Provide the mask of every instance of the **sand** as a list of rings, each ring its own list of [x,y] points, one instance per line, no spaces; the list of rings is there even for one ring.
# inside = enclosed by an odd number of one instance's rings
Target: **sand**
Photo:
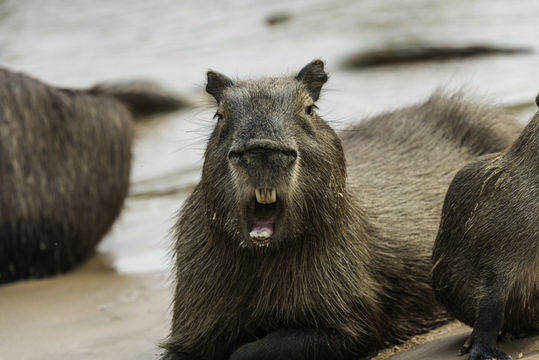
[[[76,359],[132,359],[137,360],[156,359],[160,351],[157,345],[167,334],[170,315],[171,283],[166,272],[136,275],[119,275],[109,265],[105,256],[98,255],[76,270],[68,274],[50,279],[24,281],[0,287],[0,359],[32,360],[39,359],[71,360]],[[415,337],[405,344],[380,352],[374,360],[419,360],[423,359],[446,360],[466,359],[455,356],[460,346],[471,329],[455,321],[424,335]],[[500,344],[500,348],[512,355],[514,359],[539,359],[539,334],[527,338]]]
[[[25,281],[0,287],[0,359],[26,360],[39,359],[71,360],[76,359],[156,359],[160,349],[155,345],[166,336],[169,325],[170,286],[165,273],[134,275],[119,275],[103,264],[103,257],[95,257],[77,270],[69,274],[49,279]]]

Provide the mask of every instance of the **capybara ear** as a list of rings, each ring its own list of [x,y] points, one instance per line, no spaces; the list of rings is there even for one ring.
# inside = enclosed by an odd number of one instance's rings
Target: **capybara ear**
[[[207,80],[206,91],[214,97],[218,104],[221,100],[223,90],[226,88],[233,85],[233,81],[226,76],[217,72],[211,70],[207,72]]]
[[[322,60],[317,59],[308,64],[300,71],[296,77],[296,79],[304,84],[314,101],[318,100],[322,86],[328,80],[328,76],[324,70],[324,64]]]

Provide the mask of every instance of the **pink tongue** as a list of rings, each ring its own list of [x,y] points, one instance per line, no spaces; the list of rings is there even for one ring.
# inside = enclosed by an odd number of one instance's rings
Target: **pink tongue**
[[[272,236],[274,228],[274,223],[269,221],[265,222],[266,221],[261,221],[259,220],[251,226],[250,237],[255,238],[266,239]]]

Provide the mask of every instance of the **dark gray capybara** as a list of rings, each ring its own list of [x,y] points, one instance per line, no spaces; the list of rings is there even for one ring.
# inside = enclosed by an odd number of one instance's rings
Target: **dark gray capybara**
[[[0,68],[0,284],[20,279],[43,277],[67,271],[88,257],[117,217],[127,193],[130,173],[133,112],[137,114],[172,110],[181,103],[171,95],[154,87],[144,91],[140,85],[133,90],[128,82],[120,86],[100,85],[86,91],[55,88],[22,74]]]
[[[236,81],[213,71],[208,72],[207,90],[217,100],[216,124],[207,144],[201,180],[183,206],[175,230],[175,271],[176,285],[171,333],[164,345],[164,359],[357,359],[447,321],[447,314],[435,300],[430,283],[431,252],[439,222],[443,199],[450,181],[458,169],[479,155],[506,149],[518,134],[520,125],[496,111],[463,101],[460,96],[433,95],[427,102],[368,119],[344,131],[341,137],[318,115],[315,103],[327,78],[322,60],[315,60],[303,68],[297,76]]]
[[[486,156],[467,165],[457,173],[450,186],[444,203],[440,227],[433,251],[433,287],[436,296],[457,319],[474,328],[461,350],[461,354],[470,353],[470,360],[493,359],[509,359],[510,357],[496,348],[496,341],[499,331],[520,333],[532,330],[539,330],[539,113],[536,113],[515,142],[506,152]]]

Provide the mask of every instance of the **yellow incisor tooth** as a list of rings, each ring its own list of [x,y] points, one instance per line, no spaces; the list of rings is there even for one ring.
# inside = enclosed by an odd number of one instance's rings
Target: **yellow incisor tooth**
[[[272,203],[276,202],[276,190],[273,188],[269,190],[270,192],[269,199],[269,203]]]
[[[264,204],[268,204],[275,203],[276,201],[276,192],[275,188],[261,188],[255,190],[256,200],[259,203]]]

